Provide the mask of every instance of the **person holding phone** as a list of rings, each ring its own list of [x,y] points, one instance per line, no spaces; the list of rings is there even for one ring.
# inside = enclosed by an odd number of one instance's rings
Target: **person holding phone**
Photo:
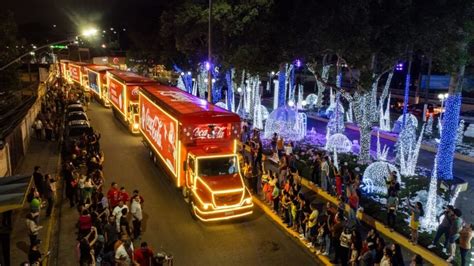
[[[28,255],[28,258],[30,265],[41,265],[43,260],[50,255],[50,251],[49,251],[46,253],[41,253],[39,249],[40,243],[41,245],[41,240],[37,239],[30,248]]]

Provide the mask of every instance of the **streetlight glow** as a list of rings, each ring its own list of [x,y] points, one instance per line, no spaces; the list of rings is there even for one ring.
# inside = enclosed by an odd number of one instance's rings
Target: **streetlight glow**
[[[98,31],[96,28],[87,28],[89,29],[85,29],[82,33],[83,36],[86,37],[90,37],[96,35]]]

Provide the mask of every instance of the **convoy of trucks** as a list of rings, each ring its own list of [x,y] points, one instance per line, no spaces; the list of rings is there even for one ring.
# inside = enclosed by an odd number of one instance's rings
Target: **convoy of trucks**
[[[84,89],[90,89],[101,103],[106,106],[110,104],[116,117],[126,124],[131,132],[142,135],[151,159],[156,163],[160,163],[173,180],[176,187],[180,188],[185,199],[188,203],[192,216],[206,222],[231,219],[252,214],[253,210],[252,196],[245,184],[240,171],[237,147],[241,132],[241,121],[238,115],[216,106],[175,87],[161,85],[156,81],[131,72],[116,70],[109,67],[90,64],[84,64],[64,60],[60,61],[60,72],[71,81],[80,83]],[[83,75],[88,78],[82,83]]]

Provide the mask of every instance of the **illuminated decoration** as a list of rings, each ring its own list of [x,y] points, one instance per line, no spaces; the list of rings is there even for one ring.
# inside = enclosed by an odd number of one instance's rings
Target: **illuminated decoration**
[[[268,139],[272,137],[275,132],[281,136],[286,140],[291,141],[295,141],[303,139],[306,133],[306,127],[307,119],[304,113],[299,113],[295,110],[287,106],[283,106],[276,109],[270,113],[266,122],[265,125],[264,137]]]
[[[391,127],[390,126],[391,121],[390,120],[390,103],[391,95],[388,96],[387,104],[385,112],[383,110],[383,103],[380,104],[379,124],[379,126],[380,130],[385,131],[390,131]]]
[[[431,113],[430,115],[427,122],[425,129],[425,136],[428,136],[426,137],[431,138],[433,133],[433,116]]]
[[[274,80],[273,81],[274,85],[274,89],[273,104],[273,109],[274,109],[278,108],[279,104],[278,106],[279,96],[279,83],[278,79]]]
[[[423,125],[419,136],[418,140],[414,146],[409,146],[409,150],[405,153],[404,151],[405,145],[401,145],[400,148],[400,171],[403,176],[414,176],[418,160],[419,153],[423,136],[424,132],[425,125]],[[405,156],[406,153],[406,158]]]
[[[388,155],[389,147],[386,146],[388,145],[384,145],[383,149],[381,149],[380,138],[379,131],[377,131],[377,150],[376,159],[379,161],[387,161]]]
[[[464,136],[474,138],[474,123],[470,123],[472,124],[469,124],[465,132],[464,131]]]
[[[403,71],[403,66],[404,66],[402,62],[398,62],[400,63],[397,63],[396,67],[396,71]]]
[[[291,64],[290,64],[289,68],[287,71],[287,84],[289,88],[288,99],[294,102],[295,102],[295,65]]]
[[[405,127],[402,130],[395,145],[396,149],[396,159],[397,161],[401,160],[402,156],[406,159],[409,155],[411,149],[412,150],[415,145],[416,139],[416,128],[413,123],[407,123]]]
[[[437,184],[438,180],[437,175],[437,158],[435,157],[433,169],[428,192],[428,197],[427,202],[425,205],[425,214],[421,220],[421,227],[429,231],[435,231],[438,225],[437,212]]]
[[[198,89],[197,91],[201,99],[205,99],[206,98],[205,96],[208,89],[208,83],[207,85],[208,79],[208,70],[206,70],[205,66],[201,64],[199,67],[199,73],[197,77],[197,84]]]
[[[227,107],[226,103],[222,102],[218,102],[216,103],[215,104],[215,105],[221,108],[226,109],[227,109]]]
[[[315,106],[317,104],[318,96],[316,94],[312,93],[308,95],[305,100],[307,104],[307,108],[311,108]]]
[[[443,129],[441,117],[440,115],[437,120],[437,125],[438,133],[441,138],[442,135],[442,129]]]
[[[437,156],[438,160],[437,170],[438,178],[445,180],[449,180],[453,179],[453,172],[452,174],[454,151],[455,153],[456,138],[458,127],[459,116],[461,104],[461,95],[458,93],[451,95],[447,98],[445,106],[446,106],[443,122],[443,130],[440,142],[438,146]]]
[[[406,124],[411,124],[414,128],[418,128],[418,119],[412,114],[407,114],[406,119]],[[396,121],[392,130],[394,132],[398,133],[402,131],[403,117],[403,115],[401,115]]]
[[[298,110],[302,110],[305,104],[303,104],[304,98],[303,85],[299,84],[298,87],[298,93],[297,108]]]
[[[235,112],[235,104],[234,89],[232,76],[233,78],[235,74],[235,69],[232,69],[227,71],[225,77],[226,81],[227,89],[226,97],[227,109],[233,112]]]
[[[353,113],[352,102],[349,102],[349,109],[346,113],[346,121],[349,123],[354,123]]]
[[[189,93],[192,93],[193,87],[192,77],[192,73],[188,71],[186,74],[181,68],[180,69],[177,65],[173,65],[175,72],[180,73],[180,75],[178,79],[177,87]]]
[[[335,168],[339,171],[339,165],[337,153],[336,149],[334,147],[333,152],[333,164]]]
[[[386,178],[389,177],[390,172],[396,171],[397,175],[397,180],[401,185],[401,178],[398,170],[396,166],[386,162],[381,161],[377,161],[370,164],[364,171],[362,180],[364,185],[362,189],[367,193],[375,193],[385,195],[387,194]]]
[[[315,107],[319,109],[320,108],[323,106],[323,94],[326,88],[323,83],[318,79],[316,79],[316,82],[318,89],[316,101],[317,99],[316,105]],[[321,76],[322,81],[327,82],[328,80],[330,65],[326,65],[322,67],[322,71]],[[314,76],[316,70],[310,67],[311,68],[307,68],[313,73]]]
[[[332,135],[338,133],[342,133],[345,131],[344,118],[344,109],[340,100],[340,94],[341,93],[337,92],[334,106],[335,106],[333,111],[330,116],[330,118],[328,122],[327,127],[329,130],[329,134]]]
[[[335,133],[337,134],[330,135],[327,140],[325,148],[326,150],[331,151],[335,150],[340,153],[347,153],[351,151],[352,149],[352,142],[345,135],[340,133]]]
[[[178,78],[177,87],[180,89],[184,91],[187,91],[186,86],[184,84],[183,80],[182,75]]]
[[[456,145],[461,145],[463,141],[464,133],[465,121],[463,120],[461,120],[458,127],[456,139]]]
[[[391,82],[391,81],[393,77],[394,72],[392,70],[388,75],[385,85],[382,91],[381,95],[379,99],[379,110],[381,105],[382,107],[385,102],[385,98],[386,99],[388,95],[389,97],[389,90]],[[390,105],[388,104],[387,104],[388,106]]]
[[[259,91],[258,84],[257,82],[257,86],[254,91],[254,99],[255,99],[253,103],[253,127],[258,129],[262,129],[264,128],[263,121],[263,115],[261,111],[261,101]]]
[[[370,102],[369,107],[370,113],[370,121],[373,123],[378,122],[379,118],[379,113],[377,109],[377,96],[378,82],[381,76],[379,75],[376,80],[377,81],[373,82],[370,95]]]
[[[370,162],[371,139],[372,125],[369,118],[369,111],[366,107],[370,98],[368,93],[366,92],[362,94],[355,92],[353,98],[354,110],[354,114],[357,122],[359,126],[360,136],[360,142],[359,161],[363,163]]]
[[[333,112],[336,106],[336,97],[334,93],[332,88],[330,88],[330,102],[328,107],[325,112],[326,116],[330,116],[331,114],[331,112]]]
[[[286,64],[281,67],[280,68],[279,74],[278,77],[278,108],[285,106],[286,102],[286,85],[287,77],[286,79],[287,64]]]

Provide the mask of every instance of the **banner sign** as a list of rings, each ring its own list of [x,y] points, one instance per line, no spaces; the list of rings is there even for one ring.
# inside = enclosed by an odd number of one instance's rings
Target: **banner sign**
[[[177,121],[145,96],[144,94],[140,94],[139,98],[140,114],[140,130],[157,152],[170,170],[176,177],[177,174],[177,166],[178,126]]]

